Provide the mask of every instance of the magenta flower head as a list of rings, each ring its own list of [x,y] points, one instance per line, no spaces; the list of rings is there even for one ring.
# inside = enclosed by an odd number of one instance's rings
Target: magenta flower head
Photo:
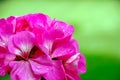
[[[10,76],[11,80],[81,80],[81,79],[78,74],[82,74],[86,72],[86,60],[83,54],[79,52],[79,47],[78,43],[72,36],[72,35],[74,31],[74,27],[64,22],[53,19],[52,19],[48,16],[44,14],[39,13],[37,14],[30,14],[18,17],[11,16],[6,19],[2,18],[1,20],[0,18],[0,76],[5,76],[7,73],[11,75]]]

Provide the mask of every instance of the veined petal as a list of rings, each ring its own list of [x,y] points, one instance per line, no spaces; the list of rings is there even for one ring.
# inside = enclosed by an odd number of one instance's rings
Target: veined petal
[[[28,57],[30,50],[31,50],[35,43],[35,38],[34,34],[28,31],[24,31],[17,33],[17,34],[12,36],[9,42],[8,49],[9,49],[11,53],[18,55],[20,55],[24,57]]]
[[[20,62],[16,61],[12,61],[10,64],[11,69],[12,69],[10,73],[10,76],[12,80],[39,80],[40,78],[41,77],[36,77],[33,73],[30,66],[29,62],[25,61],[18,61]]]
[[[30,52],[31,49],[34,45],[35,41],[34,37],[35,38],[34,34],[28,31],[24,31],[19,33],[18,33],[13,37],[14,43],[16,46],[17,47],[23,52],[28,53],[26,52]]]
[[[20,49],[16,47],[13,40],[13,36],[11,36],[8,43],[8,50],[9,50],[11,54],[20,55],[23,53],[19,50]]]
[[[44,52],[49,52],[49,55],[52,50],[52,47],[55,40],[62,37],[63,35],[63,34],[61,31],[57,30],[50,30],[52,31],[47,31],[43,33],[42,38],[42,44],[40,44],[43,48],[44,46],[44,49],[42,48]],[[38,42],[38,44],[39,44],[39,43]]]

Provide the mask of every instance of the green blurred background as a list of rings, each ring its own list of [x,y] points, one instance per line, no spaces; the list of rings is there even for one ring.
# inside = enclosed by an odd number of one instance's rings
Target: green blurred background
[[[87,65],[87,70],[86,74],[79,75],[81,76],[83,80],[120,80],[120,1],[118,0],[0,0],[0,18],[5,18],[12,15],[18,16],[31,13],[43,13],[48,14],[51,18],[55,18],[66,22],[70,24],[74,25],[75,29],[74,35],[73,36],[78,40],[80,47],[80,52],[84,53],[85,57],[86,55]],[[9,75],[4,76],[6,77],[0,77],[0,80],[10,80],[9,77]]]

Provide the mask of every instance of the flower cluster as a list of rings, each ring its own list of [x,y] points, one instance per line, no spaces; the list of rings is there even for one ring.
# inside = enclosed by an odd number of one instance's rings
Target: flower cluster
[[[39,14],[30,14],[18,17],[12,16],[9,17],[5,19],[4,18],[0,19],[0,76],[3,76],[7,74],[7,73],[10,74],[11,80],[81,80],[81,79],[78,74],[81,74],[86,72],[86,62],[85,58],[83,54],[79,53],[79,47],[77,41],[73,38],[72,37],[74,30],[73,26],[68,24],[64,22],[53,19],[46,15],[41,13],[37,13]]]

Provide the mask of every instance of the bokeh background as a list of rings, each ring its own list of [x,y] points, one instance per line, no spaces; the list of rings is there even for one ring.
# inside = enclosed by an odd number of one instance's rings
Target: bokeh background
[[[66,22],[70,24],[74,25],[75,29],[74,35],[73,36],[78,40],[80,47],[80,52],[85,54],[84,55],[86,56],[87,66],[87,70],[86,74],[79,75],[81,76],[83,80],[120,80],[120,0],[0,0],[0,18],[5,18],[12,15],[17,16],[18,16],[31,13],[43,13],[47,14],[52,17],[50,18],[55,18]],[[3,77],[0,77],[0,80],[10,80],[9,75],[7,75]]]

